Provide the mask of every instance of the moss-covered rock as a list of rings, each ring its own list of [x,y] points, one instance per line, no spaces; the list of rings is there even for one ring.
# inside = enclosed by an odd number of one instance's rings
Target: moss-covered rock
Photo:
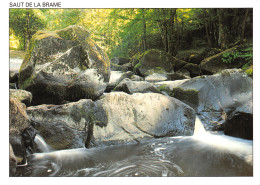
[[[75,101],[85,97],[96,99],[103,93],[109,80],[110,72],[110,64],[107,56],[100,47],[95,44],[89,37],[89,32],[82,27],[76,26],[69,26],[69,27],[61,30],[53,31],[39,31],[32,37],[25,57],[20,69],[19,78],[19,87],[32,92],[34,104],[51,103],[59,104],[61,101],[66,100]]]
[[[186,90],[182,88],[178,87],[172,89],[172,93],[170,95],[175,98],[178,99],[183,102],[187,104],[192,107],[196,108],[199,104],[198,90],[192,89],[188,89]]]
[[[143,76],[146,76],[150,74],[146,72],[150,71],[148,70],[156,70],[156,68],[159,68],[167,72],[171,72],[175,71],[179,69],[186,64],[188,64],[186,62],[176,58],[163,51],[154,49],[152,49],[145,52],[139,63],[134,66],[134,70],[137,71]]]

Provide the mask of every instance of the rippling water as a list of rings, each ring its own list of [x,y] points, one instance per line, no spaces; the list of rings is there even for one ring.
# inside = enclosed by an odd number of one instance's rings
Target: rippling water
[[[39,153],[31,155],[28,162],[29,165],[20,169],[18,176],[76,176],[113,177],[122,177],[147,176],[151,177],[162,176],[201,176],[253,176],[252,157],[252,141],[245,140],[226,136],[218,136],[210,135],[210,141],[205,142],[203,137],[177,137],[157,139],[152,139],[148,141],[137,144],[133,144],[87,149],[83,148],[67,150],[56,151],[45,153]],[[220,147],[218,141],[222,143],[224,147]]]

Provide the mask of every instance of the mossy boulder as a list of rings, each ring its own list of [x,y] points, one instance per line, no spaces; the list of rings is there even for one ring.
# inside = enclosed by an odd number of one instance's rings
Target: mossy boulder
[[[141,74],[142,76],[146,76],[150,74],[149,70],[156,70],[156,68],[159,68],[167,72],[171,72],[175,71],[179,69],[186,64],[188,63],[186,62],[181,60],[171,56],[171,55],[163,51],[155,49],[152,49],[145,52],[139,63],[134,66],[134,70]]]
[[[59,104],[62,100],[76,101],[82,98],[90,98],[95,99],[102,95],[109,80],[110,72],[110,65],[108,57],[101,48],[90,39],[89,34],[83,27],[77,26],[70,26],[64,29],[55,31],[39,31],[32,37],[24,59],[19,72],[19,88],[33,92],[33,104],[52,103]]]

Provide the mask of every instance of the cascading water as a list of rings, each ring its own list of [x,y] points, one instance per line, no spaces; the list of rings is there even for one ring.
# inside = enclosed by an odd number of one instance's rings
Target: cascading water
[[[203,125],[198,117],[196,119],[194,136],[183,136],[166,138],[152,139],[136,144],[130,144],[87,149],[83,148],[47,152],[45,146],[42,151],[46,153],[37,153],[29,156],[29,165],[22,170],[17,176],[115,176],[205,176],[253,176],[252,159],[252,141],[221,135],[213,135],[205,131]],[[37,137],[43,147],[43,141]]]
[[[47,152],[50,152],[52,149],[45,141],[39,134],[37,134],[34,140],[35,143],[37,148],[41,151],[39,152],[45,152],[43,153]]]

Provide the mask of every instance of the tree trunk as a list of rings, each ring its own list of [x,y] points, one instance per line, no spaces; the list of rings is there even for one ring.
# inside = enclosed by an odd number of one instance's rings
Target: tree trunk
[[[170,18],[168,22],[168,26],[169,24],[168,29],[169,27],[168,36],[168,53],[173,56],[176,54],[174,43],[174,18],[176,13],[176,9],[171,9],[169,10]]]
[[[26,51],[29,45],[29,33],[30,35],[29,30],[29,9],[26,9],[26,38],[25,49]]]
[[[224,11],[226,11],[222,8],[218,9],[219,27],[219,32],[218,43],[221,49],[226,49],[227,44],[227,40],[225,27],[224,18]]]
[[[244,39],[245,35],[246,19],[247,20],[249,10],[247,8],[246,10],[242,24],[242,26],[240,38],[241,40]]]
[[[210,48],[212,48],[213,47],[211,38],[209,28],[210,30],[209,25],[208,15],[205,8],[204,13],[204,22],[206,33],[207,41],[209,49]]]
[[[156,9],[157,12],[159,17],[158,21],[158,25],[160,33],[163,43],[165,47],[165,52],[168,52],[168,31],[167,26],[166,13],[165,15],[166,10],[164,9]]]
[[[142,18],[143,30],[143,51],[146,51],[147,49],[147,41],[146,26],[145,11],[145,9],[141,9],[142,14]]]

